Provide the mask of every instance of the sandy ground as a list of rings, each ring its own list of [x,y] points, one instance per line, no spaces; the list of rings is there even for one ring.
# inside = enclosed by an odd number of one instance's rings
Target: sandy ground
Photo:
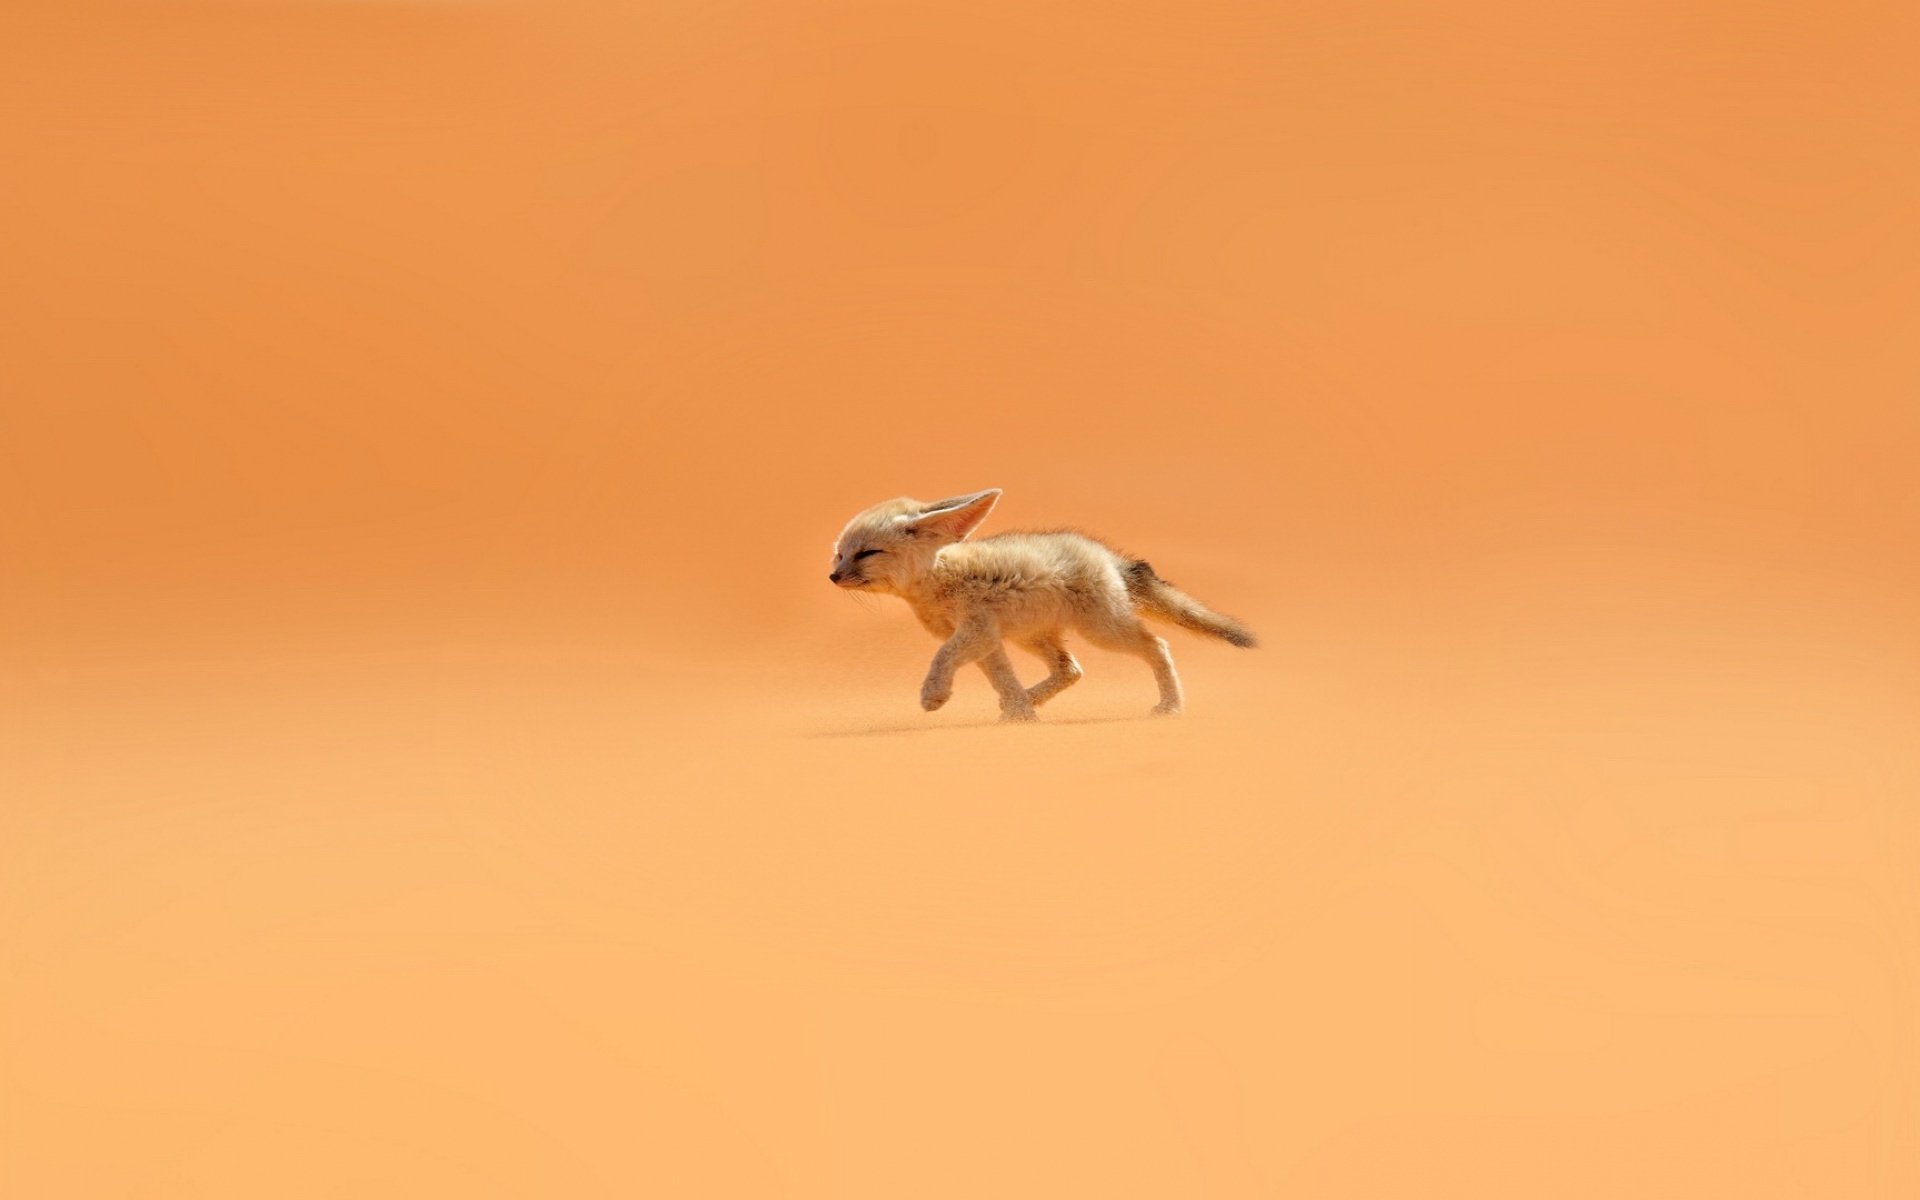
[[[811,1197],[1900,1198],[1920,1196],[1920,502],[1920,242],[1912,15],[1899,5],[1016,3],[10,1],[0,17],[0,844],[0,1195],[30,1200],[376,1197]],[[1076,524],[1113,539],[1263,635],[1255,653],[1173,635],[1191,711],[1155,721],[1146,669],[1099,652],[1037,727],[1002,728],[977,673],[933,716],[914,703],[932,643],[896,605],[839,594],[824,581],[833,534],[861,506],[1002,486],[990,529]]]
[[[864,612],[824,595],[820,619],[850,650],[777,669],[546,648],[156,666],[139,676],[70,677],[33,727],[47,756],[7,813],[9,1170],[18,1195],[1273,1195],[1894,1195],[1911,1175],[1916,851],[1910,681],[1873,677],[1869,655],[1768,637],[1603,638],[1511,630],[1491,652],[1408,632],[1273,629],[1257,654],[1181,640],[1193,711],[1180,720],[1145,718],[1152,683],[1137,662],[1088,654],[1089,678],[1030,727],[996,726],[985,680],[965,676],[950,710],[927,717],[912,702],[926,644],[902,613]]]

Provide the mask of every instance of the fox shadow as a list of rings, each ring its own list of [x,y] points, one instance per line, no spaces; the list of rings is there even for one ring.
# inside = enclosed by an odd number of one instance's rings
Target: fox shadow
[[[1149,715],[1136,716],[1099,716],[1048,718],[1044,717],[1034,722],[1004,722],[993,718],[958,722],[944,722],[936,724],[902,724],[816,731],[802,735],[811,738],[846,738],[909,735],[999,728],[1003,727],[1032,728],[1054,725],[1090,725],[1143,722],[1157,719]]]

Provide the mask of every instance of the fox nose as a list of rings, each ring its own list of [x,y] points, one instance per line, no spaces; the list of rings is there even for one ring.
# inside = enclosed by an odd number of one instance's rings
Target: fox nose
[[[830,573],[829,578],[830,582],[837,583],[842,579],[842,573],[837,570]]]

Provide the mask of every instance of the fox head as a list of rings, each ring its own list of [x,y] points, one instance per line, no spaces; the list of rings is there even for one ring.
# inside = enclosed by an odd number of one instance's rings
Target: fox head
[[[846,525],[836,542],[830,581],[839,587],[884,592],[900,592],[927,571],[939,549],[967,537],[989,514],[1002,492],[994,488],[933,502],[901,498],[878,504],[858,514]]]

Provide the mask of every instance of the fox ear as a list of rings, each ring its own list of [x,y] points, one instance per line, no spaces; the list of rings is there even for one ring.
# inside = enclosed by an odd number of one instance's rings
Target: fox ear
[[[911,519],[907,525],[914,530],[931,530],[946,534],[958,540],[966,537],[986,518],[1001,495],[1001,489],[993,488],[982,491],[950,498],[928,504],[920,515]]]

